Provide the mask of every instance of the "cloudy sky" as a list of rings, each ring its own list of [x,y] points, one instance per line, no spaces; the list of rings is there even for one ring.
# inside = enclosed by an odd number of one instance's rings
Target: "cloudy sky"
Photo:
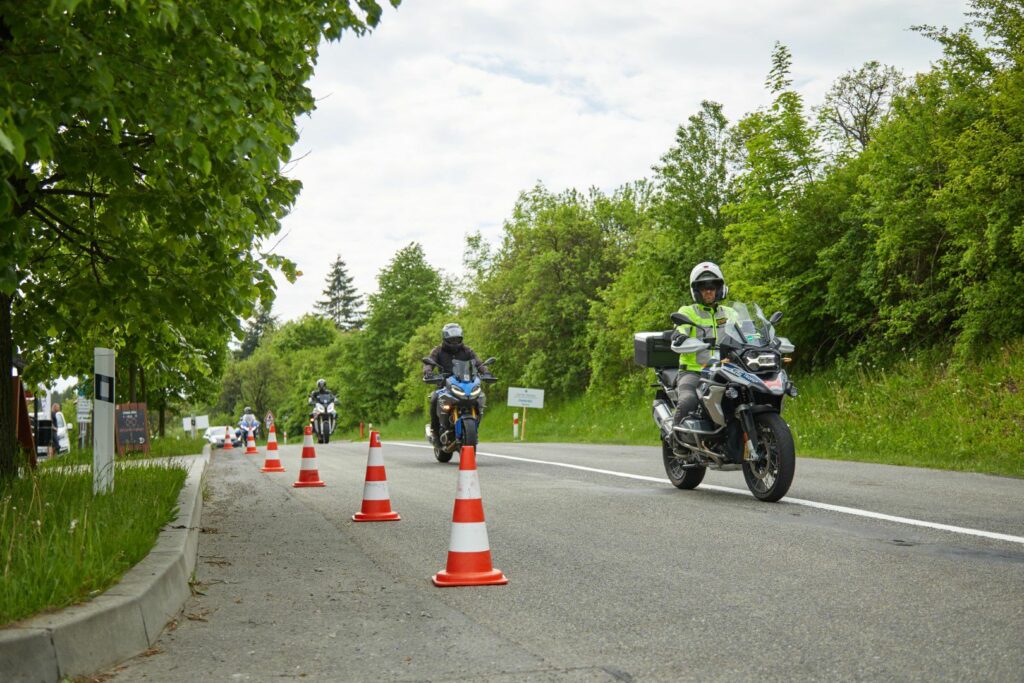
[[[909,29],[916,24],[962,26],[967,3],[961,0],[720,0],[699,2],[683,0],[405,0],[398,10],[386,9],[380,27],[370,35],[323,46],[311,88],[318,101],[317,111],[299,121],[301,134],[289,172],[305,185],[292,214],[286,218],[277,251],[295,261],[304,275],[293,285],[281,280],[273,312],[284,322],[313,310],[335,257],[340,254],[363,295],[376,290],[376,276],[399,249],[415,240],[424,246],[429,263],[451,274],[460,273],[465,234],[478,230],[495,243],[519,193],[540,182],[552,191],[595,186],[606,191],[651,174],[650,169],[673,143],[675,129],[706,99],[722,102],[731,121],[769,102],[763,86],[774,42],[783,42],[793,53],[793,82],[810,106],[818,103],[836,77],[874,58],[910,73],[927,70],[940,53],[936,44]]]

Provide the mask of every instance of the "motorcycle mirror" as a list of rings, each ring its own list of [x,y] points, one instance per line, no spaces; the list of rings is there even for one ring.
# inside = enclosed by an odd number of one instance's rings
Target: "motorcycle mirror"
[[[675,312],[670,315],[671,320],[678,325],[695,325],[692,320],[683,314],[678,312]]]
[[[773,326],[777,324],[783,317],[783,313],[780,311],[776,311],[770,316],[769,321]]]

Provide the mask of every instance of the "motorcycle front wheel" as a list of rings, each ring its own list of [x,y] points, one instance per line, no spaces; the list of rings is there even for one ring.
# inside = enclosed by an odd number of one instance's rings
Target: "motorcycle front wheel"
[[[662,445],[664,466],[667,475],[672,484],[678,488],[686,490],[696,488],[702,481],[706,473],[706,467],[694,467],[684,468],[685,460],[675,455],[670,445],[663,440]]]
[[[475,419],[464,419],[462,423],[462,437],[461,441],[464,446],[472,446],[475,448],[478,443],[478,426]]]
[[[453,454],[450,452],[445,452],[440,444],[440,437],[439,434],[433,446],[434,456],[438,462],[445,463],[449,462],[452,458]]]
[[[757,462],[744,461],[743,472],[748,487],[755,497],[766,502],[777,502],[788,492],[795,473],[795,444],[790,430],[784,419],[778,413],[762,413],[754,417],[757,432],[757,436],[763,452],[767,457]]]

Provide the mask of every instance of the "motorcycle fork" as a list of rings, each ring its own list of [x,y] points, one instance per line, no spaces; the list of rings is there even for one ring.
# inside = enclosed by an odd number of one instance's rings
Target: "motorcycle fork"
[[[756,462],[762,459],[762,453],[753,416],[749,406],[743,406],[738,411],[741,422],[746,438],[749,442],[750,454],[749,460]]]

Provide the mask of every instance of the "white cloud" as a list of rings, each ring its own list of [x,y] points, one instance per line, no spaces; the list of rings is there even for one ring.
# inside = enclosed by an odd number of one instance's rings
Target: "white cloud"
[[[809,105],[818,102],[836,77],[872,58],[911,72],[925,70],[940,53],[938,46],[908,29],[915,24],[961,25],[967,5],[960,0],[865,0],[825,3],[810,0],[686,2],[659,0],[637,2],[492,0],[488,2],[406,0],[397,11],[386,10],[379,29],[365,38],[346,36],[337,44],[324,45],[311,87],[319,101],[317,111],[299,121],[302,132],[292,173],[305,187],[284,228],[288,233],[277,251],[295,260],[305,275],[293,286],[281,280],[274,312],[286,320],[311,311],[335,256],[340,253],[362,293],[376,289],[376,276],[398,249],[415,240],[424,245],[430,263],[451,273],[459,272],[465,233],[478,230],[495,240],[519,193],[540,181],[553,191],[594,186],[607,190],[646,176],[672,143],[675,130],[706,98],[722,102],[731,121],[767,102],[763,85],[773,44],[780,40],[794,52],[793,77]]]

